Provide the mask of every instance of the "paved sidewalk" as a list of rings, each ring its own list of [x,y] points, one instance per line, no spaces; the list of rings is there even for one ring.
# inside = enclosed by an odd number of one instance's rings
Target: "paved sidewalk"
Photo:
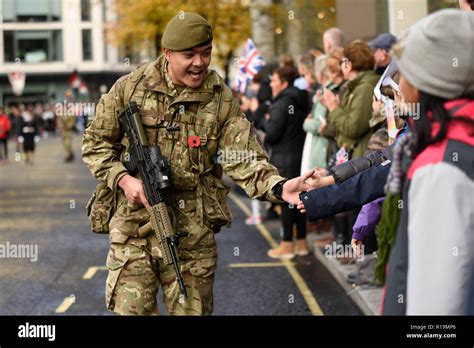
[[[364,286],[353,286],[347,282],[347,277],[349,273],[356,272],[357,269],[355,264],[343,264],[335,258],[324,256],[324,248],[313,245],[317,240],[321,238],[321,235],[313,234],[309,233],[307,237],[308,241],[312,248],[315,258],[322,264],[323,264],[359,308],[365,315],[379,315],[381,299],[382,297],[382,287]]]

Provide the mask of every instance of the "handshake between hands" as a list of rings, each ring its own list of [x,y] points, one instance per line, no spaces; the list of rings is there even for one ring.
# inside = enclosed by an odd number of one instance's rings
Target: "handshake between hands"
[[[285,182],[283,186],[282,195],[283,200],[290,204],[296,205],[298,210],[302,213],[306,212],[304,205],[301,201],[299,196],[303,192],[305,192],[324,186],[334,183],[332,177],[327,177],[328,171],[325,169],[319,168],[309,171],[302,175],[298,177],[289,180]]]

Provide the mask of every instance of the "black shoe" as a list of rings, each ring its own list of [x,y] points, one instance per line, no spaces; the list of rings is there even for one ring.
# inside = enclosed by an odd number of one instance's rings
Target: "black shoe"
[[[339,233],[336,237],[336,243],[337,245],[341,245],[343,246],[347,244],[347,241],[344,235],[340,234]]]
[[[347,278],[347,282],[350,284],[357,284],[359,282],[359,278],[357,273],[353,272],[352,272],[348,274]]]

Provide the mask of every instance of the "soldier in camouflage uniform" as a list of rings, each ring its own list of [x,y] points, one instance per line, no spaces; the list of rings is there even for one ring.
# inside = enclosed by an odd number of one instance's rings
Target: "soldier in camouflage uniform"
[[[73,113],[70,114],[71,111],[66,108],[66,110],[64,110],[62,115],[58,115],[58,124],[61,131],[61,136],[63,145],[65,152],[65,162],[71,162],[74,160],[74,156],[72,148],[72,143],[73,133],[76,123],[76,117]],[[72,101],[72,92],[68,89],[66,93],[66,98],[68,101]]]
[[[231,92],[217,73],[209,69],[212,45],[212,29],[205,19],[194,13],[180,13],[169,22],[162,38],[164,54],[155,61],[138,67],[134,72],[119,79],[107,94],[103,95],[97,108],[96,116],[86,130],[83,142],[83,160],[94,175],[116,193],[117,201],[116,210],[109,224],[110,249],[107,260],[106,304],[108,309],[123,315],[143,315],[158,314],[156,299],[158,288],[162,286],[164,302],[170,315],[211,315],[213,308],[213,283],[217,260],[217,250],[214,235],[222,226],[231,224],[232,216],[225,199],[230,189],[221,180],[220,168],[253,198],[275,202],[298,201],[298,192],[309,188],[304,181],[307,176],[288,181],[279,175],[275,167],[268,163],[266,154],[258,140],[252,126],[245,118]],[[159,145],[164,156],[169,159],[171,166],[172,197],[171,216],[175,231],[186,231],[190,235],[179,239],[179,265],[188,294],[187,300],[181,298],[173,266],[164,264],[154,232],[144,236],[139,234],[139,228],[148,222],[147,203],[141,181],[129,175],[122,162],[128,142],[117,117],[129,100],[136,101],[140,108],[142,121],[150,144]],[[240,156],[227,161],[230,154],[249,154],[250,161]],[[180,128],[173,132],[169,126]]]

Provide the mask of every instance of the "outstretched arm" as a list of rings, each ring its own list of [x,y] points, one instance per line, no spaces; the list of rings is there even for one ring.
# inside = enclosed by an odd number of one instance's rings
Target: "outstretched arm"
[[[300,201],[299,195],[304,191],[311,189],[311,187],[307,181],[314,173],[314,169],[300,176],[287,181],[283,184],[283,188],[281,196],[283,200],[284,200],[288,203],[293,204],[298,204]]]
[[[302,213],[306,212],[309,221],[315,220],[359,207],[373,200],[385,196],[384,187],[391,167],[391,163],[387,163],[376,167],[373,167],[355,176],[341,184],[337,184],[328,186],[305,193],[300,196],[301,202],[297,207]]]

